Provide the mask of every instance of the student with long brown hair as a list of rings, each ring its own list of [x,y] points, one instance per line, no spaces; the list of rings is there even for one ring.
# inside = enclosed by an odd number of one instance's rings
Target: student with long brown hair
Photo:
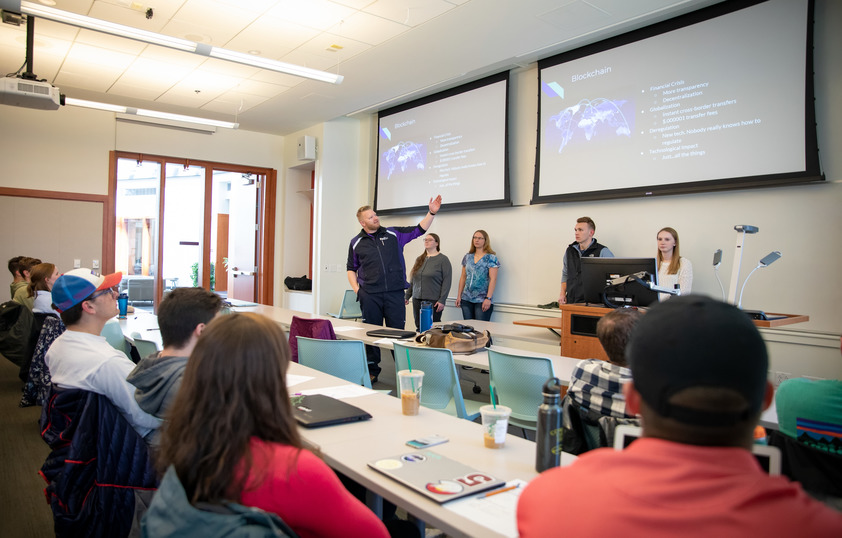
[[[52,285],[59,276],[59,272],[55,265],[51,263],[41,263],[30,269],[30,281],[27,287],[28,297],[33,300],[33,313],[45,313],[54,314],[58,316],[59,312],[52,308]]]
[[[412,299],[416,330],[420,330],[420,308],[422,302],[431,302],[433,307],[433,322],[441,322],[442,314],[451,285],[452,267],[448,258],[440,252],[440,237],[434,233],[428,233],[424,239],[425,249],[416,260],[410,272],[409,280],[411,285],[405,292],[405,300],[407,304]]]
[[[389,536],[383,523],[367,508],[345,489],[333,471],[313,453],[303,448],[292,413],[286,382],[290,351],[284,332],[277,323],[257,314],[238,313],[215,318],[201,335],[188,361],[182,383],[165,425],[158,462],[161,469],[169,469],[144,521],[144,529],[148,536],[157,536],[169,511],[159,498],[172,493],[172,475],[174,471],[190,504],[233,502],[275,513],[300,536]]]

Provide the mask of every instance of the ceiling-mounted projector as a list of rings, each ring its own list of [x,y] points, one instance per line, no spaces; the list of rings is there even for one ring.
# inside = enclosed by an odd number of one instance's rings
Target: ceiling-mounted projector
[[[58,110],[61,105],[61,97],[59,89],[46,82],[32,80],[16,77],[3,77],[0,83],[0,104],[45,110]]]

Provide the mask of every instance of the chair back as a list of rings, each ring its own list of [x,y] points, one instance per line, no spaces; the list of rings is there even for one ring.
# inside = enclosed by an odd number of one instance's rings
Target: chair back
[[[577,455],[602,446],[600,440],[600,428],[599,419],[603,416],[600,412],[588,410],[580,406],[568,393],[562,400],[562,420],[563,430],[562,443],[563,451]]]
[[[360,304],[357,300],[357,294],[352,290],[345,290],[339,311],[337,314],[329,313],[330,316],[340,319],[358,319],[362,318],[362,314]]]
[[[137,351],[140,358],[142,359],[158,353],[158,346],[155,342],[143,339],[139,332],[132,332],[132,341],[131,345],[133,345]]]
[[[490,383],[497,403],[512,408],[510,422],[518,427],[535,430],[537,426],[537,418],[538,408],[543,401],[542,392],[543,386],[548,379],[555,376],[552,361],[548,358],[524,356],[501,352],[488,348]]]
[[[776,430],[770,430],[768,445],[780,448],[782,455],[782,473],[792,480],[800,482],[806,492],[814,496],[842,498],[842,454],[823,450],[800,441]]]
[[[128,342],[127,342],[117,319],[114,318],[107,321],[104,326],[101,334],[112,347],[126,354],[127,358],[131,359],[131,354]]]
[[[396,373],[402,370],[408,370],[411,363],[412,370],[419,370],[424,372],[420,404],[425,407],[443,411],[468,420],[473,420],[479,416],[478,410],[468,413],[462,393],[452,353],[449,349],[409,346],[395,342],[394,347],[396,378],[397,388],[401,385]],[[473,405],[480,402],[472,402],[472,407],[478,407]]]
[[[19,406],[24,407],[35,405],[43,405],[49,393],[51,385],[51,375],[45,363],[45,355],[52,344],[67,328],[58,316],[48,315],[44,319],[41,331],[34,350],[27,377],[22,390],[22,394]]]
[[[293,316],[290,326],[289,333],[289,342],[292,353],[292,358],[293,362],[298,362],[298,349],[297,336],[327,340],[335,340],[336,338],[334,330],[330,320],[324,319],[301,318],[297,316]]]
[[[371,388],[371,381],[363,342],[356,340],[323,340],[298,336],[297,339],[299,363],[356,384]]]

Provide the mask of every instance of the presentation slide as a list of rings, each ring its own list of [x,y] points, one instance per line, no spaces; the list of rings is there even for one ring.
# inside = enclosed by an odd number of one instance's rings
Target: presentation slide
[[[806,81],[808,12],[806,0],[772,0],[708,20],[555,65],[540,64],[540,144],[535,199],[593,192],[597,194],[639,187],[642,196],[648,188],[729,179],[804,173],[809,167],[804,133],[814,125],[805,125]]]
[[[506,73],[461,88],[400,107],[381,112],[378,127],[378,166],[375,211],[384,212],[426,206],[431,197],[441,193],[445,205],[500,202],[509,200],[506,164],[506,114],[508,77]]]

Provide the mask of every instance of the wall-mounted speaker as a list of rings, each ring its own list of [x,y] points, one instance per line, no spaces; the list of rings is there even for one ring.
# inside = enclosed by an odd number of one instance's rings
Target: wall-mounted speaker
[[[299,160],[311,161],[316,159],[316,141],[315,137],[305,135],[298,138],[297,156]]]

